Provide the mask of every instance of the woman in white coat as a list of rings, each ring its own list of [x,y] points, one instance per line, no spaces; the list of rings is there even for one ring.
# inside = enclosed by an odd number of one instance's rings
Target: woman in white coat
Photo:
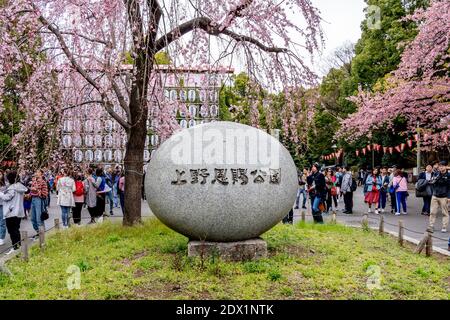
[[[7,180],[9,184],[5,191],[0,192],[0,198],[3,202],[3,218],[5,221],[8,232],[10,236],[13,247],[6,255],[13,253],[16,250],[18,250],[21,244],[20,225],[22,218],[25,217],[23,202],[24,194],[28,189],[18,181],[16,171],[12,171],[7,174]]]
[[[75,202],[73,194],[76,189],[75,182],[70,173],[67,169],[62,170],[63,177],[59,178],[56,187],[58,194],[57,204],[61,207],[62,220],[63,224],[63,229],[67,229],[69,224],[69,214],[72,207],[75,207]]]

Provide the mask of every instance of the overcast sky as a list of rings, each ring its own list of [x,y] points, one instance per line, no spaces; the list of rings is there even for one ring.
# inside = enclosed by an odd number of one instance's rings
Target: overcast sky
[[[313,5],[319,9],[322,20],[321,24],[324,34],[325,46],[321,54],[315,51],[312,62],[306,50],[303,52],[299,49],[300,55],[304,61],[319,77],[324,76],[327,72],[324,61],[327,58],[339,47],[348,42],[355,43],[360,38],[361,34],[360,26],[365,17],[364,10],[367,4],[362,0],[311,0]],[[242,57],[234,57],[232,64],[236,73],[246,70],[245,64]],[[211,45],[212,60],[214,61],[222,50],[213,39]],[[296,22],[296,18],[302,14],[288,10],[288,16],[292,22]],[[298,24],[301,28],[305,22],[303,18]],[[176,62],[183,65],[183,59],[181,56],[179,61]],[[229,64],[228,60],[224,60],[221,64],[225,65]],[[291,34],[292,39],[299,35]],[[179,0],[183,2],[188,0]]]
[[[366,5],[364,0],[312,0],[313,4],[321,11],[321,16],[323,20],[322,26],[325,36],[325,48],[322,56],[325,58],[333,53],[333,51],[347,41],[354,43],[360,38],[361,32],[360,25],[365,16],[363,11]],[[316,72],[320,72],[320,61],[314,65],[314,69]]]

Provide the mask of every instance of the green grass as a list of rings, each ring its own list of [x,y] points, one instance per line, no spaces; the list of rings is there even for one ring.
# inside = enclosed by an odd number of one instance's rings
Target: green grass
[[[129,228],[110,222],[85,228],[75,228],[55,234],[47,239],[47,247],[42,254],[36,245],[31,250],[29,263],[24,262],[19,258],[15,258],[6,264],[13,274],[12,278],[0,273],[0,299],[450,299],[450,264],[448,258],[436,256],[428,258],[422,255],[413,254],[409,248],[402,248],[389,236],[380,237],[376,232],[335,225],[314,225],[301,223],[294,226],[279,225],[262,236],[268,242],[269,257],[259,261],[227,263],[216,256],[202,261],[198,258],[187,258],[187,239],[167,228],[155,219],[150,219],[140,226]],[[81,280],[80,289],[68,290],[67,283],[73,276],[73,270],[79,270]],[[378,280],[379,287],[375,288],[369,284]]]

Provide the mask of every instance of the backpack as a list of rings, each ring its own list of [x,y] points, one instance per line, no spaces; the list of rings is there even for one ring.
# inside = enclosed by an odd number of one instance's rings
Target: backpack
[[[75,183],[76,189],[74,193],[75,196],[80,196],[84,195],[84,185],[82,181],[76,181]]]
[[[106,181],[105,177],[103,176],[99,177],[101,178],[101,182],[97,190],[98,191],[103,191],[105,189]]]
[[[354,192],[357,190],[357,184],[355,179],[352,179],[352,182],[350,188],[351,191]]]

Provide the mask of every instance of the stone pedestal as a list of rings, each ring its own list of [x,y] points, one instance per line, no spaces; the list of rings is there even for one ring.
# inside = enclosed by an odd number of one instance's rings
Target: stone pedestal
[[[231,242],[220,242],[198,241],[190,241],[188,244],[188,256],[192,257],[196,256],[198,257],[202,255],[205,257],[209,257],[213,255],[219,256],[222,260],[229,261],[246,261],[259,259],[267,256],[267,243],[259,238],[257,239],[252,239],[243,241]]]

